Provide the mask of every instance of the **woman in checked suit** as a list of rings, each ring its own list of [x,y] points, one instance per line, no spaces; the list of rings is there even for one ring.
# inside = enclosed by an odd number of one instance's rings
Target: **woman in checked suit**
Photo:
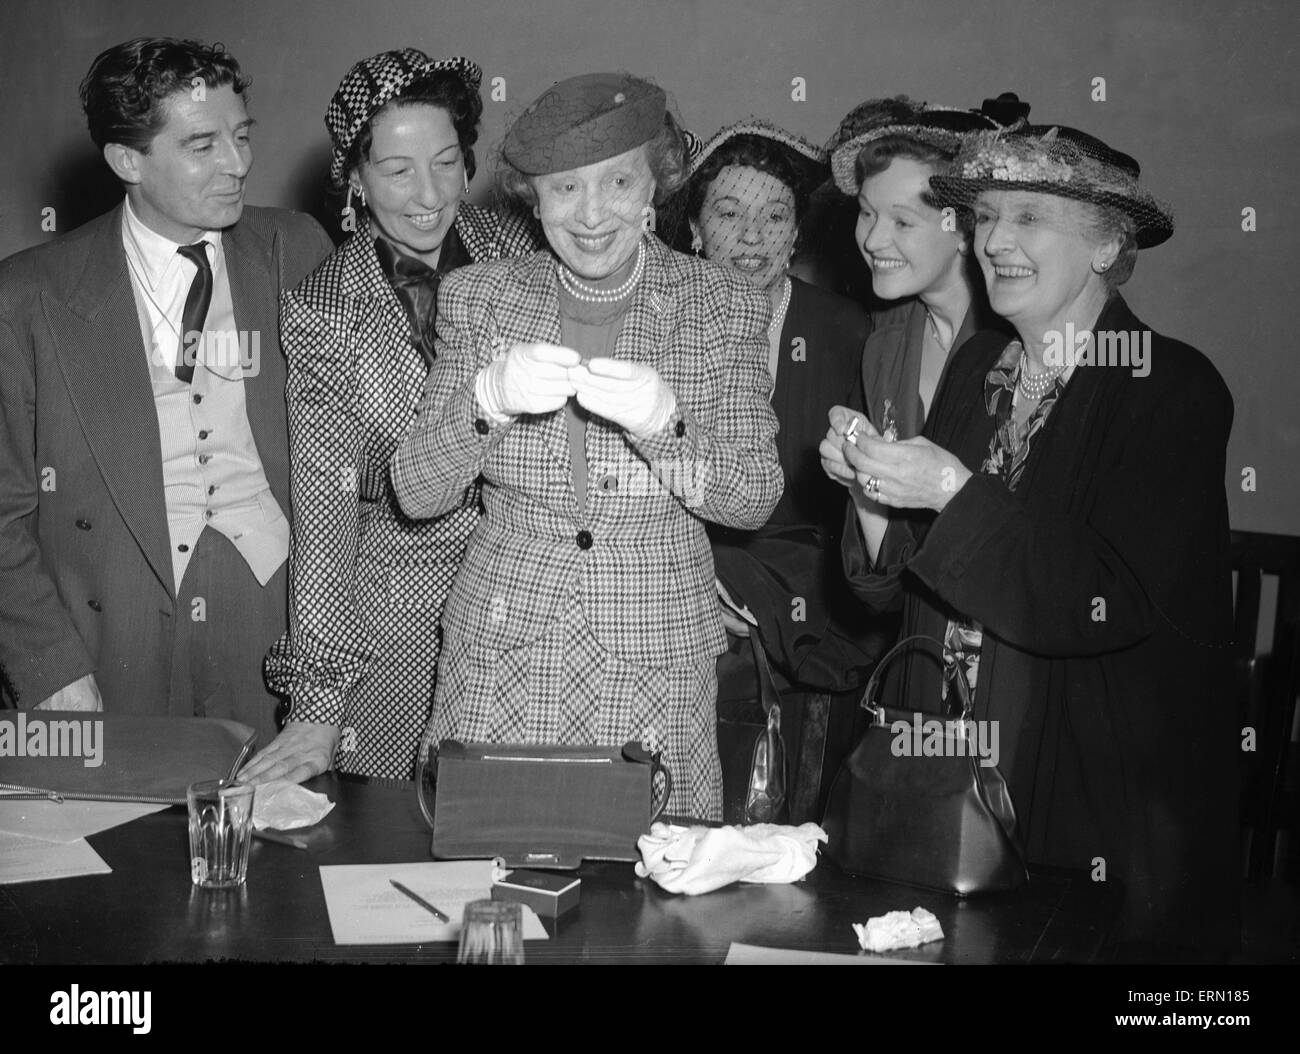
[[[769,304],[737,274],[667,249],[647,232],[650,204],[680,186],[684,166],[682,138],[659,88],[627,75],[592,74],[561,82],[539,97],[507,133],[500,184],[535,207],[551,249],[517,260],[467,268],[448,278],[438,330],[438,353],[415,424],[393,458],[392,485],[411,516],[441,515],[455,506],[468,483],[481,473],[485,514],[473,531],[443,615],[444,642],[433,714],[426,740],[616,744],[647,739],[661,750],[674,779],[669,813],[721,819],[721,774],[716,747],[716,656],[725,648],[705,520],[751,529],[766,521],[782,492],[766,358]]]
[[[390,490],[387,462],[411,420],[431,360],[439,283],[446,272],[470,262],[529,252],[536,246],[525,222],[503,225],[492,212],[461,202],[474,171],[473,150],[481,108],[479,67],[463,57],[436,61],[408,48],[375,56],[353,66],[330,103],[326,118],[334,148],[331,180],[350,196],[344,224],[356,233],[282,302],[282,328],[287,355],[292,467],[293,528],[290,577],[290,629],[267,656],[268,681],[293,704],[285,730],[244,772],[251,780],[305,779],[328,768],[369,776],[409,779],[433,698],[440,610],[468,537],[479,517],[478,489],[468,479],[441,518],[417,522],[404,517]]]

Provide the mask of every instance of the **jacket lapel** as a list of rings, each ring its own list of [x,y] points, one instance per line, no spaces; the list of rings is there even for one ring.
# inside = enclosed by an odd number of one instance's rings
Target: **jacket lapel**
[[[521,259],[514,265],[515,297],[509,301],[489,306],[492,320],[504,349],[517,342],[545,342],[557,345],[561,343],[561,329],[558,311],[558,286],[551,253],[543,251]],[[538,426],[545,447],[551,456],[563,466],[563,474],[568,480],[571,501],[575,501],[572,489],[572,470],[568,444],[567,419],[566,412],[562,409],[539,419]]]
[[[122,206],[101,218],[74,293],[66,303],[48,303],[48,314],[56,354],[87,443],[112,500],[162,585],[175,595],[165,507],[159,427],[141,328],[122,241]]]
[[[289,472],[287,411],[285,402],[286,368],[279,341],[278,308],[281,279],[276,265],[275,246],[259,235],[247,224],[237,224],[223,233],[223,245],[235,319],[241,339],[258,348],[254,369],[243,374],[247,417],[265,474],[277,500],[286,514],[289,507]]]

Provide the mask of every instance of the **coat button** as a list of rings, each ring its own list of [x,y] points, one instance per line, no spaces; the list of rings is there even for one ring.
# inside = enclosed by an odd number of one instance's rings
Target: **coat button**
[[[192,400],[194,404],[200,404],[203,398],[202,394],[194,393],[192,396]]]
[[[206,440],[209,435],[209,430],[201,430],[198,434],[198,438],[201,440]]]
[[[612,474],[605,474],[599,478],[596,485],[599,490],[606,492],[616,491],[618,487],[618,480],[616,475]]]
[[[579,548],[585,550],[590,548],[593,543],[593,535],[588,531],[584,529],[577,532],[576,541]]]
[[[88,531],[92,529],[92,525],[91,522],[85,519],[78,519],[76,522],[76,527],[84,531]]]
[[[94,612],[102,612],[102,608],[101,603],[94,599],[90,599],[88,601],[88,605]]]
[[[182,543],[177,546],[178,552],[185,553],[189,551],[189,545]]]
[[[686,426],[683,420],[679,419],[674,428],[675,435],[679,438],[683,437],[686,431]]]
[[[203,454],[198,456],[198,462],[202,465],[206,465],[211,459],[212,455],[208,454]]]
[[[474,428],[479,435],[486,435],[490,431],[490,427],[485,419],[479,417],[474,422]]]

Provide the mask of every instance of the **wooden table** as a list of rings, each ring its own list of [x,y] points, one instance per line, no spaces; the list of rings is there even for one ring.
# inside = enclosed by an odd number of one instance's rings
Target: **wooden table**
[[[454,944],[342,947],[334,945],[318,872],[319,865],[430,860],[428,834],[411,785],[363,784],[325,775],[307,784],[337,802],[330,816],[307,834],[308,851],[254,839],[246,888],[228,892],[196,891],[189,882],[185,809],[177,806],[89,838],[113,874],[0,887],[0,962],[63,964],[226,960],[263,961],[441,962],[454,959]],[[857,954],[852,924],[889,910],[925,907],[939,916],[945,940],[896,956],[943,963],[1079,962],[1094,958],[1119,902],[1114,889],[1088,881],[1086,873],[1037,871],[1028,887],[1012,895],[966,900],[847,876],[824,859],[804,882],[790,885],[734,886],[699,897],[672,896],[634,875],[632,864],[591,864],[583,866],[581,907],[546,926],[553,939],[526,944],[528,963],[722,963],[732,941],[780,948]]]

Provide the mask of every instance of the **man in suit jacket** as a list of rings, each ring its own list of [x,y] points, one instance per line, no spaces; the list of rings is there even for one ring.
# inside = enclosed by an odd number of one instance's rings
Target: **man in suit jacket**
[[[224,50],[189,41],[138,39],[110,48],[96,59],[80,90],[92,138],[127,191],[123,204],[70,234],[0,262],[0,651],[0,666],[18,706],[236,718],[255,728],[264,743],[274,734],[276,702],[262,681],[262,655],[285,628],[288,486],[287,429],[277,311],[279,289],[296,283],[330,250],[329,240],[313,219],[283,210],[244,208],[243,195],[251,158],[244,76]]]

